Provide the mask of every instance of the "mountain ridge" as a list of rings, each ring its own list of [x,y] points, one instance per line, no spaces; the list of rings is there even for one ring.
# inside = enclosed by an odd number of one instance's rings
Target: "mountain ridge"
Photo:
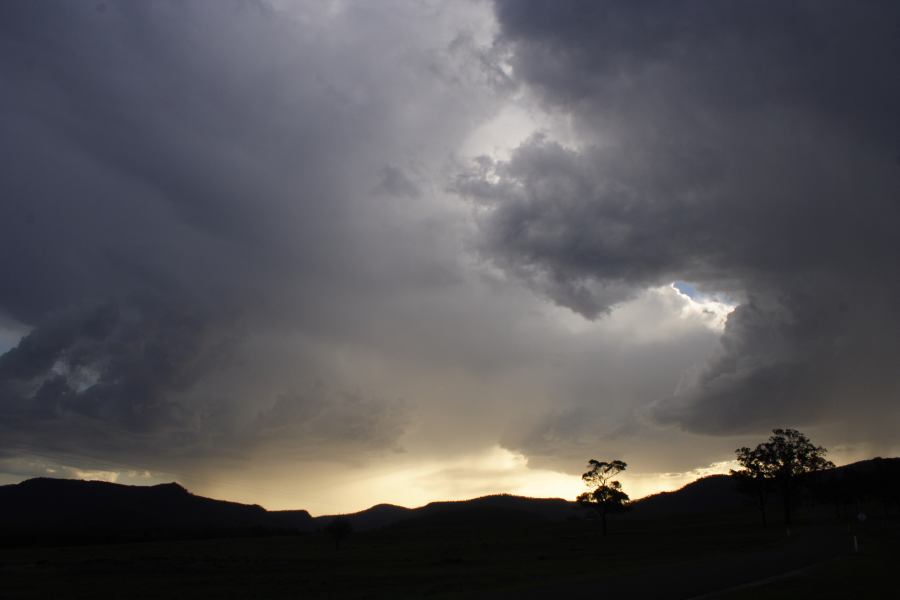
[[[336,519],[345,519],[355,530],[362,531],[398,526],[415,527],[478,526],[485,523],[557,522],[585,518],[577,503],[559,498],[532,498],[507,494],[493,494],[465,500],[435,501],[413,509],[384,502],[354,513],[313,516],[303,509],[269,511],[257,504],[245,504],[195,495],[176,482],[147,486],[42,477],[0,487],[0,534],[7,540],[34,540],[63,537],[92,540],[293,533],[311,532],[325,527]],[[726,475],[711,475],[694,481],[677,490],[654,494],[632,502],[631,513],[641,517],[652,517],[747,510],[753,502],[738,491],[733,479]],[[850,479],[886,468],[895,473],[900,467],[900,458],[883,459],[879,457],[837,467],[812,476],[811,483],[851,474]]]
[[[195,495],[176,482],[145,486],[127,485],[107,482],[49,478],[35,478],[15,484],[0,486],[0,531],[5,539],[17,540],[80,539],[88,540],[147,539],[217,535],[309,531],[313,529],[312,518],[307,511],[285,511],[271,513],[260,506],[213,499]]]

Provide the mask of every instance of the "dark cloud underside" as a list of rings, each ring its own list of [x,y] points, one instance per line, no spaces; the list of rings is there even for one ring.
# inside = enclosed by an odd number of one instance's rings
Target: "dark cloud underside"
[[[405,409],[373,392],[357,392],[354,381],[334,381],[324,356],[334,341],[373,334],[371,324],[390,321],[383,313],[408,289],[440,288],[458,279],[456,262],[440,253],[448,237],[440,223],[419,227],[429,216],[415,203],[421,194],[412,158],[423,164],[436,153],[416,150],[420,129],[451,141],[477,113],[479,88],[490,89],[476,46],[463,40],[447,51],[447,41],[417,34],[414,21],[435,16],[400,5],[382,12],[359,5],[331,15],[326,5],[298,6],[298,13],[275,11],[262,2],[8,3],[0,7],[0,160],[4,165],[0,228],[0,313],[31,332],[0,359],[0,430],[8,445],[37,450],[46,446],[154,465],[181,460],[187,454],[242,453],[268,436],[315,439],[300,455],[325,454],[345,446],[395,447],[408,419]],[[286,408],[301,389],[304,406],[335,405],[314,414]],[[338,426],[351,413],[366,424]],[[280,414],[278,427],[264,425]]]
[[[507,162],[485,163],[460,178],[458,188],[487,206],[481,224],[481,249],[493,262],[559,303],[593,319],[647,286],[678,280],[696,281],[705,291],[726,293],[742,303],[728,319],[719,354],[670,398],[660,400],[651,413],[657,420],[704,432],[747,430],[783,421],[808,423],[863,411],[872,426],[886,413],[896,416],[900,387],[900,342],[886,331],[897,328],[900,291],[896,274],[900,251],[895,229],[900,213],[900,82],[894,68],[900,58],[899,11],[893,2],[530,2],[498,0],[495,4],[503,41],[512,47],[514,73],[554,110],[572,115],[585,146],[572,150],[544,137],[535,137],[518,147]]]

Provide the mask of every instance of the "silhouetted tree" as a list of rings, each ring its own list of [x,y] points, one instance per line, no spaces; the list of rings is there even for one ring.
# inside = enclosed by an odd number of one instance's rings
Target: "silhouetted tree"
[[[592,459],[588,462],[590,469],[581,476],[583,480],[590,490],[579,495],[576,500],[581,506],[594,510],[601,518],[603,535],[607,535],[607,515],[614,512],[620,512],[626,510],[628,506],[629,497],[622,489],[620,482],[611,479],[626,469],[626,463],[619,460],[604,462]]]
[[[340,543],[352,534],[353,528],[351,522],[345,518],[339,517],[329,523],[324,528],[325,532],[332,538],[335,544],[335,550],[339,549]]]
[[[769,473],[768,466],[765,462],[763,453],[759,447],[752,449],[748,447],[743,447],[736,450],[738,463],[744,468],[740,470],[731,470],[730,474],[736,481],[738,485],[738,490],[753,497],[757,507],[760,511],[763,527],[767,527],[767,519],[766,508],[772,483]]]
[[[752,450],[746,447],[736,450],[737,458],[743,469],[736,472],[739,477],[758,477],[763,480],[769,480],[776,486],[782,497],[785,523],[788,527],[791,523],[791,509],[795,490],[801,475],[835,466],[823,457],[827,451],[824,447],[813,445],[805,435],[795,429],[774,429],[768,441],[762,443]]]

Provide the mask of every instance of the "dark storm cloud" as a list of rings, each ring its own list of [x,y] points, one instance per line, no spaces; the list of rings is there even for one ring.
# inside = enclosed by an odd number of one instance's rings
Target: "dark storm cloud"
[[[420,189],[396,164],[430,155],[413,147],[420,132],[460,131],[478,109],[478,95],[462,88],[481,86],[482,58],[471,56],[473,44],[455,49],[416,32],[400,5],[379,12],[360,5],[333,11],[325,4],[297,6],[295,12],[278,12],[262,2],[149,2],[107,2],[101,11],[91,3],[7,2],[0,7],[0,158],[3,165],[3,198],[0,202],[0,313],[29,333],[0,359],[0,431],[7,446],[131,460],[132,465],[165,466],[170,457],[219,451],[238,454],[282,433],[316,439],[303,452],[324,455],[343,444],[394,447],[407,421],[406,406],[355,391],[354,381],[337,381],[309,347],[350,337],[409,284],[440,287],[455,279],[455,264],[436,255],[444,233],[400,230],[423,216],[421,207],[392,205],[388,196],[414,202]],[[308,392],[299,411],[280,393],[322,378],[329,392]],[[294,333],[300,341],[286,348],[269,340]]]
[[[598,447],[638,458],[649,469],[691,469],[732,441],[655,426],[644,415],[706,433],[786,424],[782,419],[848,418],[848,397],[862,414],[879,411],[890,424],[899,343],[882,333],[897,326],[895,277],[898,163],[893,7],[874,3],[528,3],[193,1],[152,2],[0,2],[0,458],[17,474],[42,463],[63,472],[168,473],[222,486],[336,481],[350,464],[360,476],[400,475],[467,457],[492,456],[498,444],[526,455],[528,466],[576,473]],[[740,304],[719,341],[722,305],[694,303],[667,285],[677,279]],[[520,145],[506,159],[483,157],[461,174],[461,153],[502,152],[510,142]]]
[[[3,437],[7,445],[36,448],[100,447],[120,459],[160,451],[164,453],[198,449],[198,437],[205,433],[199,422],[201,407],[181,404],[177,396],[214,371],[229,367],[233,331],[214,330],[214,318],[146,297],[136,297],[99,306],[74,307],[51,315],[0,358],[0,382],[4,405]]]
[[[328,388],[321,383],[317,383],[304,392],[293,391],[280,394],[272,407],[260,414],[253,428],[254,435],[262,442],[271,437],[282,441],[288,447],[303,449],[307,453],[320,445],[334,444],[335,440],[342,440],[349,450],[392,448],[398,450],[397,441],[409,420],[408,407],[401,401],[366,397],[357,392],[338,392]]]
[[[650,411],[657,420],[697,431],[720,433],[768,428],[783,422],[804,423],[852,417],[872,426],[887,415],[897,416],[900,346],[892,332],[900,328],[900,287],[896,275],[900,252],[896,228],[900,214],[900,80],[895,73],[900,54],[900,10],[894,2],[538,2],[498,0],[495,4],[502,42],[511,47],[514,72],[553,111],[571,115],[582,144],[574,150],[541,135],[520,144],[507,162],[483,159],[457,181],[456,189],[479,202],[481,251],[497,265],[562,305],[593,319],[647,287],[679,280],[693,281],[707,293],[726,293],[741,304],[728,318],[719,353]]]

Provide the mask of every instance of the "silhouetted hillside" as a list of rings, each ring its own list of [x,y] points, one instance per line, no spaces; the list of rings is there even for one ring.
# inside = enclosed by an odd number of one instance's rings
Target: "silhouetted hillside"
[[[646,516],[658,516],[691,514],[737,510],[746,508],[748,502],[746,496],[740,493],[731,477],[727,475],[712,475],[697,480],[675,491],[658,493],[638,500],[632,504],[632,511],[635,515]]]
[[[391,525],[400,521],[407,519],[418,510],[389,504],[380,504],[359,512],[343,515],[327,515],[314,518],[315,527],[321,528],[327,525],[338,517],[342,517],[351,523],[354,530],[359,531],[376,529]]]
[[[358,532],[390,526],[421,527],[459,526],[465,524],[496,523],[501,521],[516,522],[540,520],[545,521],[561,521],[579,517],[578,507],[574,502],[558,499],[530,498],[510,495],[492,495],[464,501],[438,501],[413,509],[384,504],[353,514],[324,516],[315,518],[316,527],[323,526],[340,516],[348,520]]]
[[[900,458],[882,458],[878,457],[809,474],[799,479],[805,493],[797,496],[809,503],[836,502],[842,504],[849,504],[868,499],[883,501],[885,512],[900,501],[897,490],[900,483]],[[697,480],[676,491],[659,493],[638,500],[632,506],[632,513],[638,516],[654,517],[659,516],[725,512],[745,509],[755,501],[739,491],[735,482],[727,475],[711,475]],[[776,485],[769,492],[769,505],[777,507],[781,499]]]
[[[497,525],[523,525],[536,522],[559,522],[581,517],[581,512],[575,503],[559,499],[550,499],[530,498],[507,495],[493,495],[462,502],[435,502],[419,509],[405,521],[398,523],[396,527],[427,527],[431,528]]]
[[[556,498],[531,498],[504,494],[486,496],[467,501],[449,502],[433,502],[420,509],[419,517],[437,522],[442,519],[455,520],[466,515],[477,517],[488,515],[507,515],[507,517],[533,520],[538,519],[549,521],[564,521],[578,516],[579,510],[576,503]]]
[[[148,486],[129,486],[105,482],[39,478],[12,485],[0,486],[0,531],[6,541],[39,541],[47,539],[99,540],[116,539],[144,539],[204,535],[222,535],[284,531],[302,531],[312,529],[312,519],[306,511],[289,511],[270,513],[258,505],[247,505],[195,496],[176,483]]]
[[[584,518],[585,514],[574,502],[558,499],[527,498],[509,495],[494,495],[463,501],[435,502],[413,509],[383,503],[357,513],[313,518],[304,510],[268,511],[259,506],[210,499],[192,494],[176,483],[145,487],[99,482],[38,478],[15,485],[0,486],[0,543],[19,543],[71,541],[101,541],[255,534],[319,530],[341,515],[359,532],[387,527],[430,528],[558,522]],[[877,458],[820,472],[806,478],[806,502],[833,504],[840,515],[844,506],[855,506],[860,499],[880,502],[886,514],[900,503],[900,459]],[[752,509],[752,500],[738,491],[734,481],[726,475],[714,475],[697,480],[676,491],[657,494],[636,501],[630,514],[638,518],[720,513]],[[770,502],[777,506],[777,491],[772,490]]]
[[[892,510],[900,509],[900,458],[884,458],[875,458],[812,474],[807,477],[807,487],[817,502],[821,504],[829,504],[834,507],[836,515],[843,518],[856,514],[860,509],[860,502],[868,501],[880,504],[882,512],[886,517]]]
[[[837,467],[821,472],[824,473],[845,474],[854,473],[861,475],[890,478],[895,478],[900,477],[900,458],[888,458],[876,457]]]
[[[270,526],[281,529],[300,531],[312,531],[315,527],[313,517],[305,510],[280,510],[276,511],[267,511],[267,521]]]
[[[338,516],[346,518],[358,532],[390,526],[423,527],[460,526],[466,524],[535,521],[560,521],[583,518],[585,515],[576,503],[560,499],[527,498],[509,495],[493,495],[464,501],[436,502],[414,509],[384,504],[353,514],[322,516],[314,519],[317,528],[324,526]],[[748,510],[753,509],[753,500],[739,491],[733,479],[727,475],[713,475],[696,480],[675,491],[658,493],[635,501],[629,514],[639,517],[655,517],[719,513]],[[857,477],[900,468],[900,459],[886,459],[876,458],[828,470],[809,478],[809,483],[836,476],[851,480]],[[770,503],[776,505],[778,501],[777,490],[772,490]]]

